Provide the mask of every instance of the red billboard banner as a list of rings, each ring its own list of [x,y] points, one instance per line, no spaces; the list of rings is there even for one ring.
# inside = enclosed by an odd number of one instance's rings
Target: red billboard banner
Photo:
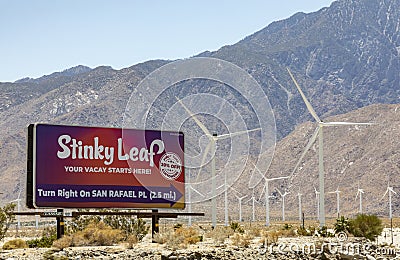
[[[113,128],[72,126],[41,124],[33,124],[28,127],[28,169],[27,192],[27,205],[31,208],[61,207],[67,208],[184,208],[184,133],[178,132]]]

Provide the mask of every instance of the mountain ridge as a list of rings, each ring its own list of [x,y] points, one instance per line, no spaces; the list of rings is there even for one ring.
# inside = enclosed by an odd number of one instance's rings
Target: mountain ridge
[[[221,47],[218,51],[200,53],[193,57],[205,57],[218,58],[231,62],[247,71],[258,82],[269,99],[276,119],[278,144],[277,149],[283,158],[278,160],[287,164],[273,162],[270,170],[273,174],[280,171],[291,173],[294,161],[309,140],[302,138],[310,136],[312,118],[285,68],[290,68],[318,115],[323,119],[333,116],[343,117],[346,113],[373,110],[370,120],[382,118],[386,124],[398,121],[385,112],[400,102],[400,0],[389,1],[381,0],[337,0],[330,6],[309,14],[297,13],[289,18],[275,22],[235,44]],[[12,200],[24,186],[26,127],[29,123],[42,122],[95,126],[121,126],[126,105],[130,97],[136,95],[136,87],[149,73],[172,61],[162,60],[152,60],[119,70],[104,66],[93,68],[79,66],[32,80],[24,80],[13,83],[0,83],[0,142],[1,148],[0,167],[4,190],[3,201]],[[371,149],[382,156],[374,159],[379,168],[371,170],[383,174],[388,165],[395,174],[400,160],[395,150],[382,154],[382,146],[397,149],[387,137],[382,145],[374,141],[375,147],[357,143],[354,150],[335,151],[337,158],[347,158]],[[235,93],[221,91],[221,86],[189,81],[173,89],[175,96],[202,93],[225,94],[226,101],[239,100]],[[311,173],[315,169],[313,159],[308,155],[304,164]],[[387,130],[379,126],[377,132],[368,132],[379,140],[379,134]],[[363,170],[370,169],[363,164],[360,170],[355,169],[354,176],[361,176]],[[327,166],[334,164],[345,166],[327,156]],[[371,211],[378,202],[372,199],[366,205]],[[310,173],[304,177],[312,184],[315,180]],[[397,128],[386,131],[397,138]],[[306,132],[293,134],[299,127]],[[334,167],[336,176],[342,171]],[[368,179],[364,179],[361,184],[368,185]],[[162,100],[169,107],[168,100]],[[237,187],[243,191],[247,187]],[[293,200],[287,205],[295,205]],[[380,187],[387,184],[379,182]],[[383,107],[374,109],[374,105]],[[313,191],[309,186],[308,193]],[[333,207],[330,201],[329,210]]]

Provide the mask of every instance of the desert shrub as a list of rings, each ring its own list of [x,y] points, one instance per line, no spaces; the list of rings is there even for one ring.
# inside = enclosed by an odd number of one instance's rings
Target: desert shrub
[[[180,228],[184,226],[182,225],[184,224],[178,223],[173,226],[173,227],[175,230]]]
[[[247,247],[249,246],[251,241],[251,237],[249,235],[245,234],[243,234],[235,233],[232,237],[231,235],[232,244],[239,247]]]
[[[92,223],[87,226],[81,233],[86,240],[88,241],[88,245],[94,245],[101,246],[112,245],[122,240],[123,238],[122,231],[117,229],[114,229],[108,225],[103,222],[99,222],[97,223]]]
[[[261,235],[261,230],[263,230],[259,227],[255,226],[250,226],[252,227],[248,227],[246,230],[246,234],[247,234],[253,237],[257,237]]]
[[[305,227],[301,226],[297,229],[296,233],[297,231],[297,235],[302,236],[311,236],[311,234]]]
[[[332,237],[335,235],[333,234],[332,233],[328,231],[327,226],[323,226],[317,229],[317,231],[318,235],[322,237]]]
[[[261,232],[261,236],[260,243],[262,243],[264,245],[274,244],[278,242],[278,240],[281,235],[281,231],[273,230],[264,230]]]
[[[6,250],[8,250],[20,248],[27,248],[28,246],[26,242],[24,240],[20,239],[15,239],[7,242],[3,245],[3,249]]]
[[[42,235],[40,238],[26,241],[26,242],[30,248],[46,248],[51,247],[53,243],[57,238],[56,228],[54,227],[47,227],[43,230]]]
[[[380,235],[381,234],[383,230],[382,221],[375,215],[359,214],[355,219],[351,219],[349,222],[349,232],[355,236],[358,237],[363,237],[371,241],[374,241],[376,236]]]
[[[68,234],[76,233],[77,231],[82,231],[90,225],[90,224],[102,222],[113,229],[117,229],[121,230],[125,241],[132,235],[136,236],[137,240],[141,241],[146,234],[148,233],[149,227],[143,219],[133,216],[117,215],[107,215],[102,218],[99,216],[94,216],[90,215],[88,216],[80,215],[68,223]],[[112,210],[113,212],[118,213],[118,210]]]
[[[232,229],[227,227],[223,227],[217,226],[212,230],[206,233],[206,236],[213,239],[216,244],[222,244],[226,241],[224,240],[234,234]]]
[[[0,240],[4,239],[11,223],[15,220],[15,216],[13,214],[16,204],[12,203],[8,203],[10,204],[6,204],[2,209],[0,206]]]
[[[67,235],[60,239],[54,241],[53,246],[57,248],[61,249],[72,246],[108,246],[123,241],[123,235],[121,230],[111,228],[111,227],[100,221],[101,222],[95,222],[89,223],[87,227],[83,230],[72,234]]]
[[[291,230],[293,226],[289,224],[285,223],[282,228],[284,230]]]
[[[170,231],[166,231],[162,233],[155,233],[153,236],[153,241],[159,244],[165,244],[167,242],[169,235],[167,235],[171,233]]]
[[[125,240],[130,236],[134,235],[139,240],[137,241],[141,241],[146,234],[148,233],[149,228],[144,220],[133,215],[108,215],[103,218],[103,222],[109,226],[114,229],[119,229],[123,231],[124,239]],[[119,211],[117,210],[112,210],[117,213]]]
[[[292,237],[296,236],[296,232],[293,227],[292,225],[284,224],[284,226],[283,226],[281,231],[280,229],[279,235],[283,237]]]
[[[334,225],[334,229],[335,233],[344,232],[348,232],[350,227],[350,223],[349,219],[344,217],[345,216],[341,216],[341,217],[336,219],[336,221]]]
[[[59,249],[63,249],[69,247],[73,244],[72,239],[73,239],[72,236],[68,235],[66,235],[61,238],[56,240],[53,242],[52,246]]]
[[[145,237],[149,230],[149,227],[143,219],[139,218],[135,219],[131,219],[127,237],[133,235],[138,239],[136,240],[140,241]],[[127,233],[128,232],[125,232],[125,236]]]
[[[158,243],[163,244],[164,244],[169,248],[174,249],[178,249],[185,248],[190,244],[194,244],[201,241],[201,237],[196,229],[192,227],[188,227],[188,228],[182,226],[182,227],[173,230],[169,230],[162,233],[158,233],[154,235],[153,240]]]
[[[89,224],[93,223],[97,223],[101,221],[101,217],[100,216],[92,215],[79,215],[76,217],[72,218],[72,220],[66,222],[66,233],[69,234],[76,233],[76,232],[84,230]],[[78,209],[78,212],[87,212],[90,210],[82,209]]]
[[[128,236],[126,239],[127,244],[128,242],[128,248],[131,249],[135,247],[133,246],[139,242],[139,241],[137,237],[138,236],[132,235]]]
[[[317,228],[314,226],[312,225],[308,227],[308,229],[310,233],[311,236],[315,235],[316,233]]]
[[[244,230],[238,222],[230,222],[230,227],[233,231],[234,232],[238,232],[242,234],[244,233]]]

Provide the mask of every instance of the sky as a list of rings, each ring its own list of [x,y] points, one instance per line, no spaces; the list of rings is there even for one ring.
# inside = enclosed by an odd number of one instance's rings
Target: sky
[[[93,68],[103,65],[121,69],[152,59],[167,59],[171,60],[191,57],[206,50],[214,51],[225,45],[231,45],[267,26],[274,21],[285,19],[298,12],[310,13],[329,6],[334,0],[304,0],[300,1],[286,0],[251,0],[247,1],[221,0],[52,0],[0,0],[0,82],[10,82],[27,77],[36,78],[79,65],[84,65]]]

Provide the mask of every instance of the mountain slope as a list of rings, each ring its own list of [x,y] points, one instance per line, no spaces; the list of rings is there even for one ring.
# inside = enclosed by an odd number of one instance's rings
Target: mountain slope
[[[318,114],[324,119],[334,115],[347,116],[341,114],[355,110],[358,116],[349,116],[348,120],[384,122],[381,125],[365,129],[370,137],[361,136],[357,143],[351,143],[351,138],[345,133],[358,132],[353,129],[338,130],[336,139],[328,133],[326,163],[328,171],[334,171],[337,179],[344,168],[344,173],[353,170],[352,176],[359,176],[364,189],[371,187],[370,178],[387,174],[386,168],[395,173],[399,164],[398,147],[392,143],[397,137],[397,128],[389,128],[398,121],[398,113],[386,114],[398,108],[390,106],[368,106],[377,103],[393,104],[400,103],[400,58],[400,0],[338,0],[329,7],[310,14],[298,13],[285,20],[275,22],[256,33],[231,46],[225,46],[215,52],[207,52],[197,55],[223,59],[238,65],[250,73],[259,83],[268,97],[275,114],[278,140],[276,156],[270,170],[272,175],[282,172],[291,173],[296,159],[301,153],[313,128],[311,123],[300,124],[312,119],[285,68],[291,69]],[[137,85],[146,75],[171,61],[156,60],[143,63],[120,70],[114,70],[109,67],[100,67],[93,69],[81,67],[35,79],[23,80],[13,83],[0,83],[0,175],[2,179],[3,201],[11,200],[25,184],[26,126],[32,122],[108,126],[120,126],[126,105]],[[220,85],[203,82],[187,81],[172,87],[170,91],[160,96],[160,103],[166,110],[176,101],[174,96],[182,97],[190,94],[207,93],[219,95],[229,101],[239,101],[243,98],[236,93],[225,90]],[[309,184],[305,192],[312,193],[316,163],[310,152],[305,159],[303,168],[311,172],[303,178]],[[371,159],[350,163],[351,158],[359,159],[367,153]],[[300,184],[294,179],[290,188],[296,190]],[[162,112],[154,113],[154,120],[161,120]],[[339,138],[346,138],[346,142],[339,145],[334,142]],[[381,188],[388,184],[386,180],[375,183]],[[370,211],[375,210],[376,201],[371,200]],[[348,188],[354,189],[354,179]],[[327,189],[332,187],[328,178]],[[238,190],[248,189],[245,185]],[[329,204],[330,210],[334,204]]]
[[[225,59],[245,68],[263,85],[278,119],[279,139],[293,130],[293,126],[310,118],[301,101],[298,93],[287,74],[286,66],[292,70],[321,117],[347,112],[373,103],[400,103],[400,97],[399,81],[400,75],[400,1],[366,0],[335,1],[330,7],[310,14],[298,13],[288,19],[272,23],[267,27],[256,33],[231,46],[226,46],[208,56]]]

